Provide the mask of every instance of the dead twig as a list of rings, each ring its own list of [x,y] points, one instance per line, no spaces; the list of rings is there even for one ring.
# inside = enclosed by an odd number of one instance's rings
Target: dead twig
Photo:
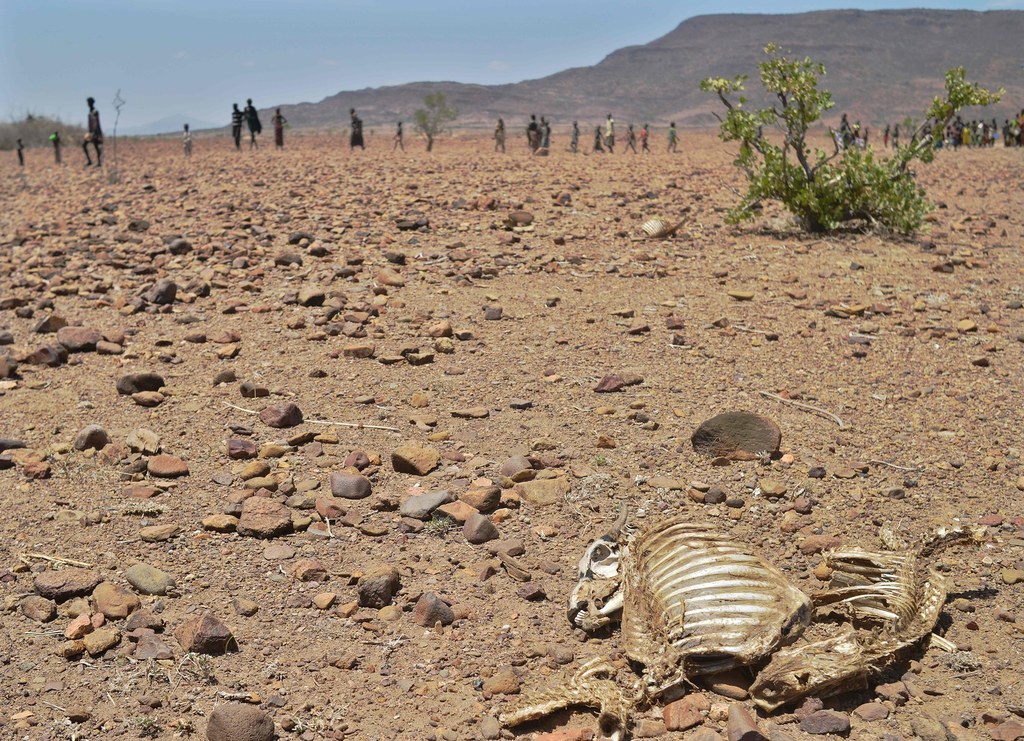
[[[252,410],[246,409],[223,400],[224,405],[236,410],[249,414],[255,415],[259,413],[259,412]]]
[[[318,420],[304,420],[310,424],[329,425],[356,428],[372,429],[399,432],[401,431],[397,428],[388,426],[336,421]]]
[[[876,459],[868,460],[868,464],[882,465],[897,470],[907,472],[915,472],[923,470],[923,466],[906,467],[897,465],[886,461]]]
[[[791,405],[804,410],[813,412],[832,420],[837,423],[839,429],[846,429],[846,425],[841,418],[834,414],[818,407],[788,399],[772,393],[764,391],[757,392],[764,397],[773,399],[785,404]]]
[[[19,555],[19,559],[25,563],[29,563],[29,559],[34,559],[45,560],[49,562],[85,568],[91,568],[94,564],[74,560],[56,556],[51,556],[38,553],[23,553]]]

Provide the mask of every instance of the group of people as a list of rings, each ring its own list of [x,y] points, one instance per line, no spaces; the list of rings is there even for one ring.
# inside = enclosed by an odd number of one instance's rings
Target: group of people
[[[536,115],[531,114],[526,130],[527,144],[531,154],[548,154],[551,144],[551,124],[543,115],[538,122]],[[603,128],[599,125],[595,126],[592,151],[614,153],[615,141],[615,121],[609,112]],[[645,122],[638,133],[632,123],[627,126],[624,152],[630,149],[633,153],[644,152],[650,153],[650,126]],[[506,149],[506,129],[504,119],[499,117],[494,131],[495,151],[504,153]],[[578,121],[573,120],[568,151],[575,153],[579,152],[580,132]],[[676,153],[678,145],[678,134],[675,122],[671,122],[668,131],[667,151]],[[636,148],[639,142],[640,149]]]
[[[245,108],[240,110],[238,104],[234,102],[231,114],[231,130],[236,150],[241,150],[242,127],[244,123],[249,133],[249,150],[258,148],[257,136],[262,133],[262,125],[258,113],[250,97]],[[284,149],[284,130],[288,122],[277,107],[271,121],[274,131],[275,149]],[[186,156],[190,156],[192,151],[192,139],[188,124],[185,123],[183,137]]]
[[[993,147],[1001,137],[1004,147],[1015,147],[1024,146],[1024,109],[1018,115],[1005,119],[1001,128],[994,117],[990,122],[975,120],[964,122],[959,116],[946,128],[945,143],[955,149],[961,146],[972,147]]]

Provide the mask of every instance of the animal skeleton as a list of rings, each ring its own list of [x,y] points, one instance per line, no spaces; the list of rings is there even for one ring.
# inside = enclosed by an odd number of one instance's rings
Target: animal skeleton
[[[844,549],[825,554],[825,561],[834,572],[830,589],[810,598],[791,584],[784,574],[745,545],[680,516],[654,523],[631,539],[625,536],[625,510],[611,531],[592,542],[579,562],[579,580],[570,597],[568,616],[571,624],[590,632],[621,618],[624,649],[629,660],[642,667],[640,680],[626,691],[614,683],[615,667],[601,659],[591,659],[559,687],[533,695],[521,707],[499,717],[505,726],[515,726],[571,705],[598,706],[601,731],[612,740],[625,738],[631,714],[700,677],[743,665],[758,673],[749,693],[757,705],[769,711],[810,695],[825,696],[864,687],[869,676],[890,664],[901,650],[916,643],[932,632],[946,597],[945,585],[939,574],[921,564],[941,547],[970,537],[961,530],[940,533],[913,550],[883,530],[884,550]],[[797,642],[817,611],[839,613],[846,619],[836,634],[820,640]]]

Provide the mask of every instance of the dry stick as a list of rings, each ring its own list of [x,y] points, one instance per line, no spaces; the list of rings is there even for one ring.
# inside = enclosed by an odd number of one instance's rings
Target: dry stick
[[[37,559],[49,561],[49,562],[86,568],[91,568],[94,564],[64,558],[37,553],[23,553],[19,555],[19,559],[28,564],[28,559]]]
[[[794,406],[801,409],[813,412],[828,418],[837,423],[839,429],[846,429],[846,425],[839,417],[832,413],[818,407],[789,399],[764,391],[759,391],[759,394],[767,398],[771,398],[780,402]]]
[[[400,429],[388,426],[376,425],[338,421],[316,420],[304,420],[306,423],[333,426],[338,426],[354,428],[376,429],[381,430],[397,432],[401,431]],[[249,414],[258,414],[258,411],[249,410],[224,401],[223,403],[227,406],[242,412]]]
[[[924,466],[906,467],[901,466],[882,460],[873,459],[868,461],[869,464],[883,465],[896,470],[907,472],[914,472],[923,470]]]

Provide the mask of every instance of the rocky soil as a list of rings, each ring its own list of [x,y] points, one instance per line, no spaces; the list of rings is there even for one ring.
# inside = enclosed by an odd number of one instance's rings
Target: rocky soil
[[[334,138],[293,138],[286,151],[233,152],[226,142],[199,139],[190,161],[175,143],[120,143],[118,174],[82,167],[70,147],[62,169],[34,149],[23,173],[9,157],[0,166],[0,571],[0,737],[15,739],[206,738],[215,739],[511,739],[495,716],[593,656],[609,657],[630,677],[617,631],[592,638],[571,629],[564,610],[582,551],[627,502],[635,524],[683,512],[752,544],[810,594],[825,585],[820,552],[840,544],[874,545],[884,523],[913,541],[944,525],[987,526],[986,543],[944,551],[934,564],[948,579],[949,597],[938,629],[957,649],[920,648],[871,679],[868,687],[752,718],[741,677],[716,688],[637,717],[633,737],[664,739],[1012,739],[1024,737],[1024,468],[1021,464],[1024,331],[1024,160],[1018,150],[943,152],[920,179],[938,205],[921,234],[909,241],[876,234],[801,235],[775,206],[738,229],[723,221],[739,184],[728,150],[710,134],[685,137],[679,155],[550,156],[494,155],[488,140],[443,141],[435,153],[393,153],[379,139],[352,155]],[[690,439],[700,422],[733,410],[754,412],[777,423],[782,444],[775,454],[736,461]],[[514,730],[518,738],[591,739],[597,715],[581,707]],[[640,226],[651,216],[684,223],[670,240],[648,240]]]

